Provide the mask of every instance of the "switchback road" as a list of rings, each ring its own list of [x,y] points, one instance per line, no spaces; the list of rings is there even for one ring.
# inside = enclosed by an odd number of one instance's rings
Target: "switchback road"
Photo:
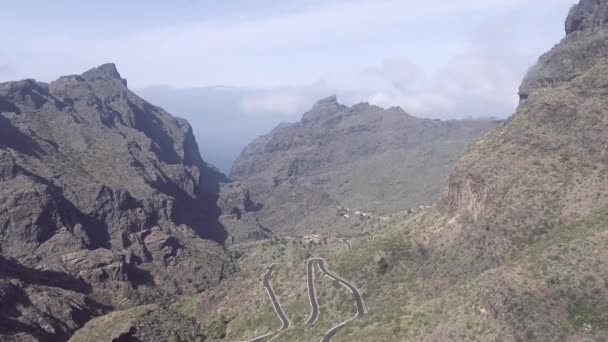
[[[312,324],[316,321],[318,314],[318,304],[314,284],[314,264],[320,259],[312,258],[307,261],[307,283],[309,299],[311,309],[311,313],[307,324]]]
[[[327,262],[322,258],[310,258],[307,262],[307,279],[309,299],[311,310],[311,314],[307,324],[313,324],[316,320],[318,316],[318,301],[314,286],[314,264],[317,264],[321,272],[332,279],[339,282],[343,286],[350,290],[353,295],[357,310],[357,315],[333,327],[326,332],[321,342],[330,342],[333,338],[346,324],[355,319],[358,319],[364,316],[365,312],[365,306],[361,295],[358,289],[351,284],[328,271],[325,264]]]
[[[273,263],[267,270],[263,277],[262,283],[268,294],[270,298],[275,312],[281,321],[281,327],[279,332],[271,333],[255,338],[248,342],[259,342],[264,341],[268,338],[281,332],[289,328],[289,321],[282,308],[275,294],[270,281],[273,269],[277,265]]]
[[[356,319],[360,319],[365,315],[366,311],[364,302],[359,290],[353,285],[329,271],[326,266],[326,260],[323,258],[315,257],[307,260],[307,283],[309,300],[311,312],[307,324],[311,325],[315,323],[318,317],[319,311],[318,300],[315,289],[315,284],[314,267],[316,263],[320,271],[326,276],[338,282],[352,293],[355,302],[357,313],[354,317],[348,319],[334,326],[326,332],[321,342],[330,342],[337,333],[348,323]],[[263,284],[271,300],[274,309],[282,324],[280,330],[257,337],[248,342],[269,342],[278,338],[284,330],[289,328],[290,323],[281,306],[275,294],[270,281],[272,273],[275,266],[273,263],[268,269],[263,277]]]

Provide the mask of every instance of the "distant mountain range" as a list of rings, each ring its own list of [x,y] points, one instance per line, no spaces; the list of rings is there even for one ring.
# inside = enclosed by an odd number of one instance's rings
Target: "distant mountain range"
[[[233,165],[230,176],[235,182],[222,187],[220,205],[225,213],[233,209],[243,213],[231,220],[223,216],[223,224],[234,233],[236,224],[241,235],[247,225],[243,221],[252,220],[254,226],[260,225],[272,231],[303,234],[315,231],[352,232],[353,226],[361,224],[358,219],[347,220],[339,214],[341,208],[350,208],[380,216],[429,204],[436,200],[447,183],[447,176],[456,162],[471,143],[500,123],[495,120],[462,120],[445,121],[416,118],[398,107],[384,109],[364,102],[350,107],[338,103],[335,95],[319,101],[295,123],[279,125],[268,134],[256,139],[246,147]],[[254,202],[259,210],[251,211],[241,203]]]

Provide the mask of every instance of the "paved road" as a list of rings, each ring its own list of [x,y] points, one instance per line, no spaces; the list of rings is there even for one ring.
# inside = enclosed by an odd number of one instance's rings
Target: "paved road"
[[[348,288],[352,293],[354,298],[357,309],[357,315],[333,327],[326,332],[321,342],[330,342],[333,338],[346,324],[355,319],[358,319],[363,317],[365,313],[365,306],[362,297],[357,289],[351,284],[344,280],[329,272],[325,266],[325,259],[319,259],[318,264],[321,271],[326,275],[335,280],[339,282],[344,286]]]
[[[277,334],[276,332],[272,332],[262,336],[260,336],[248,341],[249,342],[259,342],[266,341],[266,339]]]
[[[329,272],[326,267],[326,261],[322,258],[315,257],[307,260],[307,281],[309,300],[311,309],[311,313],[307,324],[312,324],[317,320],[319,311],[317,298],[314,285],[314,265],[317,264],[321,272],[350,290],[353,295],[357,310],[357,315],[333,327],[326,332],[321,342],[330,342],[333,338],[345,325],[353,320],[363,317],[365,313],[365,306],[361,295],[359,291],[356,287],[334,274]],[[263,284],[272,302],[274,310],[281,321],[282,325],[279,331],[270,333],[250,340],[249,342],[260,342],[264,341],[269,342],[274,340],[279,336],[281,332],[289,328],[289,321],[284,312],[272,288],[270,281],[272,272],[275,265],[273,264],[268,269],[264,275],[263,280]]]
[[[344,325],[352,320],[353,319],[349,319],[349,320],[339,324],[340,325],[335,326],[328,331],[326,333],[321,341],[322,342],[331,342],[331,341],[336,334],[342,329]]]
[[[271,275],[275,265],[271,265],[264,276],[263,280],[263,284],[266,289],[271,300],[273,305],[274,309],[282,323],[280,330],[286,330],[289,326],[289,321],[284,312],[275,294],[270,281]]]
[[[264,341],[268,338],[272,336],[276,335],[280,332],[286,330],[289,326],[289,321],[282,308],[275,294],[270,281],[273,269],[277,265],[273,264],[267,270],[263,277],[263,284],[271,300],[274,310],[281,321],[282,325],[279,331],[274,333],[270,333],[262,336],[256,337],[248,342],[259,342]],[[273,336],[269,341],[275,338]]]
[[[312,324],[316,321],[318,314],[318,303],[315,291],[314,284],[314,264],[320,260],[316,258],[312,258],[307,261],[307,281],[309,300],[311,308],[311,313],[307,324]]]
[[[365,308],[364,303],[362,297],[357,289],[353,285],[331,273],[326,269],[325,264],[325,260],[321,259],[319,263],[319,267],[322,272],[331,278],[339,282],[344,286],[348,288],[352,292],[357,308],[357,314],[356,318],[362,318],[365,313]]]

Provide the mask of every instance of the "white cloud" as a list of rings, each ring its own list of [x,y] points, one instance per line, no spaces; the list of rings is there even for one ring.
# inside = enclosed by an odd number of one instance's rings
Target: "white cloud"
[[[314,84],[305,86],[276,88],[256,91],[246,94],[241,102],[241,107],[244,112],[251,115],[273,115],[280,114],[287,117],[300,115],[304,112],[311,108],[311,104],[317,100],[328,95],[331,92],[324,83],[320,82]]]
[[[334,92],[358,94],[361,101],[367,99],[387,106],[399,104],[414,114],[439,116],[481,114],[507,115],[514,102],[517,85],[528,65],[562,35],[564,17],[573,0],[461,0],[426,0],[335,0],[312,2],[289,11],[268,12],[265,16],[236,13],[211,20],[128,31],[133,33],[111,36],[104,39],[55,34],[52,27],[40,27],[35,35],[23,36],[7,27],[13,34],[6,37],[4,46],[11,46],[11,51],[0,51],[10,55],[15,67],[11,74],[0,72],[1,79],[33,77],[48,81],[63,74],[76,73],[105,62],[114,61],[133,87],[153,84],[167,84],[184,87],[219,84],[269,89],[242,101],[242,108],[248,112],[294,113],[308,109],[314,100]]]
[[[399,63],[393,61],[387,64],[378,75],[382,76],[385,84],[376,83],[376,90],[368,98],[369,102],[382,106],[398,105],[415,115],[446,118],[474,116],[494,116],[503,117],[509,114],[515,107],[517,103],[516,90],[520,80],[523,70],[516,70],[481,53],[468,52],[455,56],[445,65],[430,75],[422,74],[421,68],[412,65],[406,61]],[[405,73],[389,72],[384,71],[394,69],[396,65],[404,65],[408,66]]]

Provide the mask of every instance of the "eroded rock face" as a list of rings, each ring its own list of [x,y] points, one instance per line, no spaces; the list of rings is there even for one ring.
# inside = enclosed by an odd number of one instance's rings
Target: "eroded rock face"
[[[143,100],[130,91],[113,64],[106,64],[79,75],[66,76],[48,84],[27,80],[0,84],[0,251],[7,260],[23,267],[24,272],[57,272],[86,283],[88,290],[79,292],[71,289],[48,290],[54,283],[44,284],[45,288],[12,274],[25,299],[32,301],[32,290],[51,304],[65,296],[79,298],[79,309],[91,317],[108,310],[113,306],[126,307],[160,296],[196,292],[214,284],[235,269],[221,245],[228,235],[218,220],[221,211],[216,204],[220,181],[226,178],[202,160],[191,128],[188,123]],[[0,315],[11,323],[11,331],[0,332],[63,338],[84,323],[85,319],[50,329],[53,315],[43,316],[38,324],[24,319],[35,309],[30,305],[19,304],[11,311],[3,311]]]
[[[89,297],[92,286],[81,278],[67,273],[48,270],[38,270],[26,267],[15,261],[0,256],[0,334],[3,340],[32,341],[58,341],[67,340],[73,331],[79,328],[87,321],[95,316],[100,315],[108,311],[108,307],[97,302]]]

